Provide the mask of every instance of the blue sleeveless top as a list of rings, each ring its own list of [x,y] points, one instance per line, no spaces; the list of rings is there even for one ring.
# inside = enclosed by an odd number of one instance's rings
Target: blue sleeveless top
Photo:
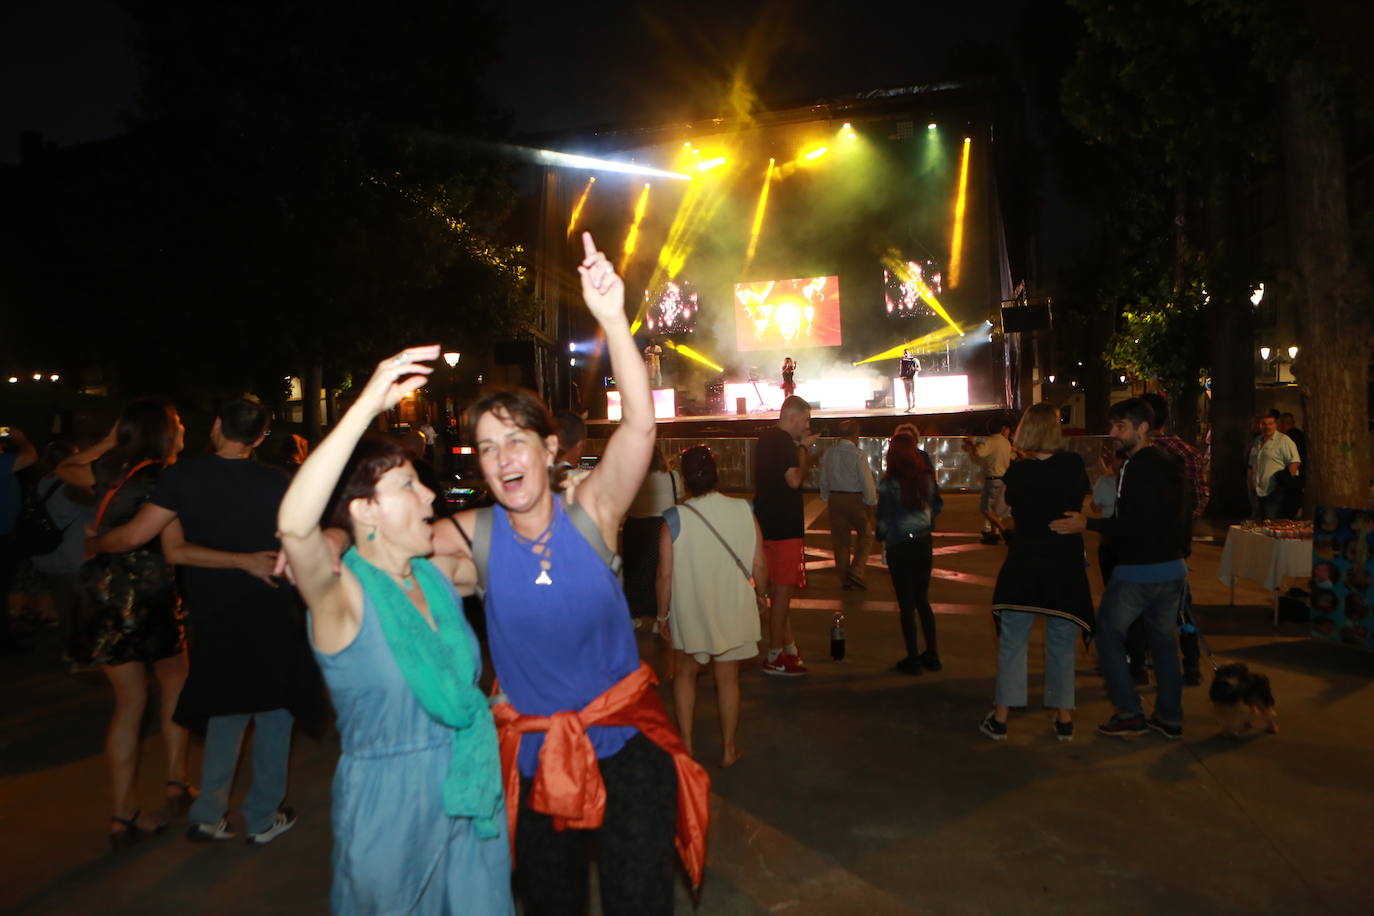
[[[625,595],[618,578],[568,518],[560,499],[556,497],[551,534],[548,541],[551,585],[535,584],[542,567],[529,545],[518,540],[503,506],[494,506],[485,598],[489,644],[494,668],[503,691],[520,714],[547,716],[559,711],[578,710],[639,667],[639,657]],[[599,760],[617,753],[638,731],[630,726],[594,726],[586,730]],[[522,775],[533,777],[545,735],[533,733],[523,736],[518,761]]]

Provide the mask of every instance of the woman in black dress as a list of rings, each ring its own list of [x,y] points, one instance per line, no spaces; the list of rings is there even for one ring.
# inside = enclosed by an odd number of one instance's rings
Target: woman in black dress
[[[187,673],[184,638],[173,568],[164,561],[158,538],[128,552],[96,555],[82,566],[79,617],[73,637],[72,653],[77,664],[100,666],[115,691],[115,707],[107,735],[107,753],[114,797],[109,837],[115,846],[126,845],[167,825],[140,812],[135,793],[140,728],[148,696],[148,668],[150,664],[160,687],[160,710],[167,768],[167,808],[187,808],[195,795],[187,781],[187,731],[171,720]],[[111,434],[93,447],[64,460],[57,470],[58,476],[76,486],[94,486],[100,499],[95,528],[99,534],[128,522],[151,496],[162,469],[174,462],[183,445],[184,430],[174,407],[158,399],[142,399],[127,406]]]
[[[1016,528],[995,586],[992,610],[998,625],[999,647],[994,708],[982,721],[979,731],[995,741],[1006,739],[1009,708],[1027,704],[1027,645],[1035,617],[1045,618],[1045,706],[1054,710],[1053,732],[1061,742],[1073,740],[1075,635],[1091,636],[1094,618],[1081,535],[1059,535],[1048,529],[1049,522],[1061,518],[1066,511],[1080,511],[1090,488],[1082,457],[1063,450],[1059,416],[1055,406],[1042,402],[1027,409],[1014,435],[1014,446],[1030,457],[1012,464],[1004,476],[1005,487],[997,508],[1000,516],[1012,515]]]

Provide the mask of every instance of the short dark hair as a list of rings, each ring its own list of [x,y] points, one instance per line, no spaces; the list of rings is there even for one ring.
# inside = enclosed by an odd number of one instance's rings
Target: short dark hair
[[[220,408],[218,412],[221,434],[230,440],[251,447],[267,430],[271,421],[271,413],[260,401],[249,395],[229,399]]]
[[[785,399],[781,405],[779,413],[780,417],[789,414],[800,413],[798,412],[805,411],[809,412],[811,408],[809,402],[797,395],[791,395]]]
[[[1015,429],[1016,425],[1008,415],[1004,414],[999,414],[991,419],[988,424],[988,433],[991,435],[999,434],[1003,429]]]
[[[377,482],[387,471],[405,464],[408,460],[406,453],[393,439],[370,432],[358,442],[341,473],[333,493],[324,521],[327,526],[340,528],[352,532],[353,524],[348,505],[355,499],[371,499],[375,496]]]
[[[553,420],[546,405],[535,392],[521,388],[500,388],[481,397],[466,410],[466,436],[471,441],[475,441],[477,424],[482,416],[491,413],[502,419],[507,419],[518,428],[533,432],[543,439],[555,433]]]
[[[689,448],[682,453],[680,460],[685,488],[692,494],[698,496],[715,490],[718,484],[718,470],[712,451],[705,444]]]
[[[1169,416],[1169,408],[1168,401],[1161,395],[1152,392],[1148,392],[1141,395],[1139,399],[1148,404],[1152,410],[1154,418],[1151,424],[1152,430],[1161,431],[1166,427]]]
[[[560,452],[565,451],[586,439],[586,424],[582,417],[573,411],[564,409],[554,414],[554,421],[556,426]]]
[[[1149,404],[1140,398],[1130,398],[1112,405],[1108,411],[1108,417],[1110,421],[1127,420],[1134,426],[1138,426],[1142,423],[1148,423],[1153,431],[1155,427],[1155,419],[1153,411]]]
[[[853,419],[845,419],[837,426],[837,435],[841,438],[848,438],[852,436],[857,436],[859,431],[859,425],[857,421]]]

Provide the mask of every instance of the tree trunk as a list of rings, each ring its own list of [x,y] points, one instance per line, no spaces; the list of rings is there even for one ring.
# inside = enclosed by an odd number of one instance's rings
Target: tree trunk
[[[1240,262],[1247,247],[1238,233],[1236,217],[1237,181],[1227,169],[1212,166],[1203,223],[1209,257],[1207,318],[1208,322],[1212,395],[1210,406],[1211,458],[1209,468],[1210,492],[1208,515],[1219,518],[1241,518],[1249,514],[1249,501],[1245,484],[1254,408],[1254,372],[1253,365],[1254,325],[1253,306],[1249,300],[1248,277]]]
[[[302,412],[305,435],[313,447],[319,443],[322,437],[322,428],[320,412],[320,403],[323,384],[323,365],[318,359],[312,359],[307,366],[306,373],[302,380]]]
[[[1347,171],[1343,132],[1328,106],[1334,95],[1320,66],[1310,61],[1296,61],[1281,83],[1284,176],[1290,227],[1290,242],[1302,304],[1299,310],[1299,353],[1293,369],[1306,394],[1309,468],[1304,468],[1306,506],[1367,507],[1370,499],[1370,447],[1367,381],[1374,337],[1369,275],[1353,258],[1347,203]]]

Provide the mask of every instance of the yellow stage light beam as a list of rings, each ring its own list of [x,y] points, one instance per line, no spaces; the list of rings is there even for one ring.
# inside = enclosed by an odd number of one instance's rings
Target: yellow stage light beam
[[[961,328],[957,326],[942,328],[918,338],[906,341],[885,351],[855,362],[856,366],[868,363],[899,358],[906,348],[917,354],[931,352],[946,341],[965,335],[966,331],[975,329],[976,323]]]
[[[590,176],[585,187],[576,204],[572,212],[567,231],[567,237],[570,238],[576,227],[589,195],[591,189],[596,180],[596,176]]]
[[[803,162],[811,162],[828,153],[828,147],[822,146],[805,152],[801,158]]]
[[[723,367],[715,363],[686,344],[679,344],[672,341],[665,341],[665,346],[692,360],[708,367],[718,372],[724,372]]]
[[[758,200],[747,250],[744,269],[747,271],[754,258],[764,219],[771,184],[775,169],[775,160],[770,158]]]
[[[953,289],[958,286],[961,275],[964,226],[971,141],[970,137],[965,137],[963,148],[954,214],[954,223],[949,264],[949,288]]]
[[[722,165],[726,163],[726,157],[717,157],[712,159],[699,162],[695,167],[698,172],[705,172]]]
[[[647,209],[651,185],[646,182],[639,196],[635,206],[633,219],[625,240],[619,273],[623,276],[631,256],[636,248],[640,225]]]

